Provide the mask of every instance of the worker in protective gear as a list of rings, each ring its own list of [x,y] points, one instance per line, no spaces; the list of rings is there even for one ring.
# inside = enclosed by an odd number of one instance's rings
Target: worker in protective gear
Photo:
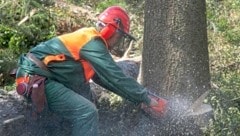
[[[21,55],[18,62],[19,66],[16,75],[16,81],[18,93],[27,97],[32,100],[37,112],[41,112],[44,104],[47,104],[50,110],[64,118],[72,122],[72,136],[98,136],[98,112],[94,104],[91,102],[89,80],[91,79],[96,83],[124,98],[137,104],[143,104],[148,107],[154,107],[158,109],[159,104],[157,100],[149,96],[147,89],[140,85],[132,78],[126,76],[116,64],[110,54],[109,51],[113,54],[122,54],[129,45],[128,41],[135,39],[129,34],[130,24],[129,17],[125,10],[117,6],[112,6],[103,11],[99,16],[96,28],[82,28],[74,32],[58,36],[47,41],[39,44],[33,48],[26,54]]]

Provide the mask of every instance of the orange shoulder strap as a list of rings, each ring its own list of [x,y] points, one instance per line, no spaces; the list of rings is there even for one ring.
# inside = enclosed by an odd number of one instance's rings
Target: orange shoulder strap
[[[63,43],[72,56],[75,60],[79,60],[80,59],[79,54],[80,51],[83,46],[93,38],[99,36],[97,37],[101,37],[100,33],[94,28],[83,28],[71,33],[60,36],[59,37],[59,38]]]

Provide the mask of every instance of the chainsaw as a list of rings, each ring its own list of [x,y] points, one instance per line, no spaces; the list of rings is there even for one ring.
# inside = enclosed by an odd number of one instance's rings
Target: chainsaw
[[[141,104],[141,109],[148,114],[153,117],[162,117],[166,115],[167,111],[167,107],[168,103],[167,99],[160,97],[157,95],[149,91],[148,93],[148,97],[152,100],[154,100],[158,103],[154,106],[148,106],[145,104]]]
[[[176,111],[177,110],[175,109],[171,109],[175,107],[176,108],[176,104],[174,107],[172,104],[175,104],[171,102],[171,100],[161,97],[151,92],[148,92],[148,97],[149,95],[150,99],[154,99],[158,104],[155,106],[148,106],[144,104],[141,105],[141,109],[152,117],[157,118],[161,118],[172,112]],[[211,111],[212,109],[209,105],[205,104],[203,104],[203,102],[206,97],[209,93],[209,91],[207,91],[204,93],[195,101],[189,107],[182,109],[184,111],[180,114],[182,114],[182,116],[191,116],[203,114]]]

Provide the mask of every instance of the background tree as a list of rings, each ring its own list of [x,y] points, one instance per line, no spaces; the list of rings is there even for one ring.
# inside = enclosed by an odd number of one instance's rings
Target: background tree
[[[195,100],[203,93],[210,88],[209,60],[208,53],[207,33],[206,14],[205,16],[206,9],[205,0],[191,0],[179,1],[171,0],[153,0],[145,3],[145,14],[144,39],[142,67],[142,84],[154,90],[158,90],[161,95],[166,96],[180,95],[191,100]]]

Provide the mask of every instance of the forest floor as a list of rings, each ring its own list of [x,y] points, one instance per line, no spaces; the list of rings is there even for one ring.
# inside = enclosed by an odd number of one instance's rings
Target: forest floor
[[[191,121],[187,119],[172,118],[153,118],[141,111],[138,106],[134,105],[127,101],[123,101],[115,106],[111,106],[108,100],[106,100],[110,98],[110,93],[100,89],[101,93],[101,102],[97,103],[97,107],[99,111],[99,135],[102,136],[182,136],[180,135],[188,136],[201,136],[202,133],[198,126]],[[70,135],[71,130],[70,126],[70,122],[61,118],[47,110],[44,111],[41,115],[36,118],[31,115],[31,109],[27,103],[14,91],[8,92],[0,90],[0,136],[66,136]]]
[[[178,114],[177,112],[168,116],[160,118],[153,118],[141,110],[138,105],[135,105],[125,100],[119,100],[114,102],[113,103],[111,99],[116,96],[106,90],[95,84],[91,82],[91,89],[95,92],[96,96],[96,107],[98,108],[99,118],[99,135],[102,136],[184,136],[201,136],[202,132],[199,126],[195,124],[193,120],[188,118],[180,118],[180,111]],[[66,136],[70,135],[71,130],[70,126],[71,126],[70,122],[59,117],[53,113],[48,110],[46,110],[39,116],[37,118],[31,115],[31,111],[30,104],[27,104],[25,100],[14,91],[8,92],[0,89],[0,135],[3,136]],[[121,62],[116,62],[123,70],[128,76],[135,75],[138,71],[138,65],[135,63],[127,63],[125,61]]]

